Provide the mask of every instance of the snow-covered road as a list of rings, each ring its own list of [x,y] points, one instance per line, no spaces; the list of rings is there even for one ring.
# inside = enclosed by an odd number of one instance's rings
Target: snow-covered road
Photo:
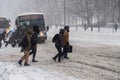
[[[46,80],[120,80],[120,36],[119,32],[117,33],[112,33],[108,32],[106,33],[88,32],[71,30],[70,33],[70,44],[73,45],[73,53],[69,53],[68,56],[69,54],[70,59],[66,60],[67,59],[63,59],[61,63],[54,62],[52,59],[52,58],[57,52],[55,48],[53,43],[51,41],[52,36],[56,33],[57,33],[58,30],[52,30],[48,32],[48,39],[45,43],[41,44],[38,44],[38,49],[36,59],[40,62],[34,63],[31,62],[31,56],[29,59],[29,63],[32,65],[29,67],[19,66],[17,63],[18,59],[24,54],[22,53],[20,53],[20,48],[13,48],[9,46],[6,48],[3,47],[0,51],[0,80]]]

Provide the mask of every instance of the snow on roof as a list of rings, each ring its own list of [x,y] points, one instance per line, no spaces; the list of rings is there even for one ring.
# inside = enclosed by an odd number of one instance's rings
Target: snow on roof
[[[45,13],[41,13],[33,12],[27,12],[17,15],[19,16],[30,15],[43,15]]]

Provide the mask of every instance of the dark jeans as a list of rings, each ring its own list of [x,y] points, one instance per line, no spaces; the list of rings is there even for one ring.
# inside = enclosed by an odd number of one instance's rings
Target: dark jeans
[[[33,58],[31,59],[35,60],[36,53],[37,49],[37,45],[32,45],[31,48],[31,52],[28,54],[31,55],[33,54]]]
[[[62,48],[59,44],[55,44],[55,46],[58,52],[58,54],[53,57],[54,59],[58,58],[58,62],[61,62]]]
[[[62,56],[65,58],[69,57],[67,56],[68,52],[67,47],[69,45],[67,45],[63,47],[63,52]]]

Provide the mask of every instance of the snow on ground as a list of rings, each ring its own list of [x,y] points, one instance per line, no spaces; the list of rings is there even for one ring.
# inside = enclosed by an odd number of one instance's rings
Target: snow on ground
[[[120,29],[116,32],[113,33],[111,28],[101,28],[101,32],[97,32],[97,27],[92,33],[89,28],[87,31],[84,31],[83,28],[78,28],[77,32],[76,29],[76,28],[71,27],[70,30],[70,44],[73,45],[73,52],[67,55],[71,58],[67,60],[65,59],[63,59],[61,63],[54,62],[52,59],[52,58],[57,52],[54,46],[54,43],[51,42],[51,40],[54,35],[54,34],[59,32],[59,28],[55,29],[55,28],[50,29],[50,31],[48,31],[48,38],[46,42],[41,44],[38,44],[37,54],[36,59],[40,62],[34,63],[31,62],[31,57],[29,58],[29,62],[31,66],[27,67],[21,66],[18,65],[17,62],[23,54],[24,53],[20,53],[20,48],[14,47],[16,48],[13,48],[9,46],[5,48],[3,44],[3,46],[0,50],[0,80],[47,80],[120,80],[120,33]]]
[[[50,71],[52,72],[49,72],[45,70],[41,69],[43,68],[31,67],[21,67],[15,64],[16,63],[8,62],[1,62],[0,65],[1,65],[0,68],[1,68],[0,73],[1,74],[0,77],[1,77],[0,80],[67,80],[65,79],[72,80],[76,80],[74,78],[70,77],[65,78],[65,76],[58,75],[57,73]]]

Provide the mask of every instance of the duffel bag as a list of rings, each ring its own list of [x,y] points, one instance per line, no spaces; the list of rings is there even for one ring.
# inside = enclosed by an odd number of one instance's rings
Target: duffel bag
[[[72,53],[72,47],[73,49],[72,45],[69,45],[68,47],[67,45],[67,49],[69,53]]]

